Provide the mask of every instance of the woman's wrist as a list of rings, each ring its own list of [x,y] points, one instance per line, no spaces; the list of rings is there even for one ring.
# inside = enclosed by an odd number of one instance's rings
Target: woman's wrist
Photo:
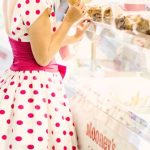
[[[64,23],[67,27],[71,27],[73,24],[73,22],[69,21],[68,21],[67,17],[64,17],[64,19],[62,23]]]

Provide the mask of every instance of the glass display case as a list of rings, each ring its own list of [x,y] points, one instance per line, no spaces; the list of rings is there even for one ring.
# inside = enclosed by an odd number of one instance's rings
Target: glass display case
[[[91,44],[93,45],[91,49],[92,54],[91,59],[92,57],[92,64],[90,65],[95,65],[97,66],[93,68],[100,67],[104,69],[108,69],[113,71],[134,72],[149,72],[150,68],[149,63],[150,53],[149,55],[150,47],[150,36],[147,35],[130,33],[125,31],[121,31],[110,25],[102,23],[95,23],[94,21],[93,27],[89,28],[89,30],[85,33],[87,33],[87,37],[92,40]]]
[[[142,11],[138,12],[130,11],[125,11],[122,7],[122,5],[114,4],[109,5],[107,1],[104,5],[97,1],[94,4],[92,0],[87,6],[87,9],[92,8],[91,10],[96,12],[100,17],[98,21],[93,21],[92,24],[86,32],[86,37],[89,41],[83,45],[87,48],[88,43],[91,43],[91,69],[94,70],[101,68],[112,71],[141,72],[149,72],[150,67],[149,64],[150,37],[149,33],[150,29],[150,15],[149,11]],[[87,62],[87,66],[89,65],[89,61],[81,58],[79,61],[79,65],[85,64]],[[107,14],[104,12],[109,12]],[[82,40],[80,43],[82,44]],[[85,60],[86,62],[82,62]]]
[[[69,84],[67,90],[71,97],[70,101],[73,115],[75,122],[79,140],[80,148],[82,150],[95,150],[99,149],[101,150],[105,149],[116,150],[149,150],[147,149],[150,145],[150,123],[149,119],[150,115],[150,93],[149,95],[150,80],[145,78],[137,77],[120,77],[118,78],[110,76],[112,77],[105,77],[93,78],[91,77],[87,78],[83,77],[69,78]],[[114,143],[115,147],[108,147]]]
[[[138,32],[134,29],[133,31],[121,30],[117,29],[114,23],[110,24],[102,22],[97,22],[93,21],[92,24],[87,31],[84,39],[73,47],[82,53],[82,57],[78,55],[76,60],[79,68],[70,75],[66,82],[66,87],[70,97],[70,101],[79,139],[80,150],[98,150],[96,149],[105,150],[147,150],[150,145],[150,96],[149,92],[150,86],[150,43],[150,35],[143,34]],[[85,73],[85,68],[90,71]]]

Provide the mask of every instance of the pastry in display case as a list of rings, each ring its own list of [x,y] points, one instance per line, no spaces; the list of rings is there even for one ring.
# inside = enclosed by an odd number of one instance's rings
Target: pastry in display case
[[[108,24],[112,24],[113,20],[113,15],[112,8],[110,7],[94,6],[89,6],[89,8],[87,10],[87,14],[91,17],[93,21],[98,22],[104,22]]]
[[[117,29],[126,31],[132,33],[130,34],[135,34],[137,35],[141,33],[144,35],[150,35],[150,15],[148,11],[137,13],[139,12],[133,12],[135,13],[128,11],[124,11],[121,7],[117,6],[109,5],[102,5],[98,4],[100,5],[88,5],[87,10],[87,14],[91,17],[94,22],[100,23],[104,23],[109,24]]]
[[[145,19],[141,17],[138,17],[136,21],[136,29],[138,32],[143,33],[149,35],[150,35],[150,20]]]
[[[105,8],[103,15],[104,18],[112,18],[113,16],[112,10],[111,7],[106,7],[108,8]]]
[[[90,7],[87,11],[88,15],[94,20],[92,21],[101,22],[102,20],[102,10],[100,6],[92,6],[94,7]]]
[[[141,15],[122,15],[122,14],[118,16],[115,19],[115,25],[117,29],[124,30],[128,30],[132,31],[133,34],[138,34],[142,33],[146,35],[150,35],[150,19],[142,17]]]
[[[150,20],[142,17],[141,15],[126,15],[128,16],[122,15],[120,15],[116,17],[115,20],[115,24],[117,29],[124,30],[128,30],[133,31],[133,33],[137,34],[139,33],[137,32],[142,33],[146,35],[149,35],[150,33],[149,34],[150,30]],[[134,32],[137,31],[136,33]]]
[[[116,17],[115,20],[115,24],[117,29],[124,30],[128,30],[133,31],[133,33],[136,31],[140,33],[143,33],[149,35],[150,29],[150,20],[144,18],[140,15],[126,15],[128,16],[122,15],[120,15]]]
[[[96,19],[91,16],[92,20],[93,18],[93,23],[86,32],[87,38],[90,40],[92,40],[92,44],[94,44],[93,39],[94,36],[95,40],[95,47],[94,45],[90,46],[92,47],[91,52],[92,54],[96,52],[97,53],[95,58],[94,59],[95,65],[99,66],[99,68],[107,68],[111,70],[118,71],[141,72],[144,70],[150,70],[149,59],[148,60],[149,55],[150,43],[150,38],[149,34],[150,30],[150,25],[149,14],[148,12],[142,13],[125,12],[122,10],[119,15],[119,13],[115,14],[115,8],[111,6],[112,5],[108,6],[96,5],[98,6],[88,6],[90,11],[89,11],[91,15],[96,9],[96,8],[100,8],[101,15],[102,19]],[[93,49],[95,48],[96,50]]]
[[[111,7],[107,7],[104,9],[103,16],[103,22],[106,23],[111,24],[113,20],[113,15],[112,8]]]
[[[128,30],[132,31],[133,29],[133,22],[132,24],[128,16],[119,15],[119,16],[115,18],[115,24],[117,29],[124,30]]]

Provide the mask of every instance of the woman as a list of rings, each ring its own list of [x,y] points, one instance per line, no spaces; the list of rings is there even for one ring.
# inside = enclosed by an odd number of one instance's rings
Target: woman
[[[55,16],[51,2],[47,0],[4,0],[4,7],[5,23],[6,29],[13,52],[14,57],[12,66],[0,78],[0,150],[26,150],[30,149],[39,150],[78,150],[77,146],[76,135],[73,121],[72,120],[70,107],[62,84],[62,79],[65,72],[65,67],[60,65],[55,62],[55,54],[57,53],[61,46],[74,42],[82,36],[88,25],[82,25],[85,20],[80,22],[80,24],[83,28],[77,30],[76,34],[72,37],[68,37],[67,33],[74,23],[84,16],[85,13],[83,4],[79,2],[72,6],[70,5],[62,23],[57,30],[53,21]]]

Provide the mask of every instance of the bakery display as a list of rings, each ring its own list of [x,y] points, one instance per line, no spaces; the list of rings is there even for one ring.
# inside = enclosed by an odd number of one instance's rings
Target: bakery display
[[[106,7],[105,9],[99,6],[93,6],[89,8],[87,12],[89,16],[94,20],[92,21],[100,22],[104,22],[110,24],[112,23],[113,19],[113,15],[112,8],[110,7]]]
[[[130,15],[126,16],[124,15],[120,15],[116,17],[115,20],[115,25],[117,29],[124,30],[128,30],[133,32],[134,34],[136,30],[136,34],[138,33],[142,33],[148,35],[150,35],[150,20],[146,19],[139,15]]]
[[[94,7],[90,7],[87,11],[88,15],[94,20],[92,21],[101,22],[102,20],[102,10],[100,6],[92,6]]]
[[[99,5],[101,6],[97,6],[93,5],[95,6],[88,6],[87,11],[88,15],[92,18],[93,22],[93,25],[90,26],[88,31],[86,32],[88,36],[89,39],[93,39],[94,32],[96,31],[96,34],[99,34],[108,37],[109,38],[104,40],[107,41],[112,35],[107,36],[105,33],[102,33],[106,30],[109,34],[110,32],[108,31],[112,31],[112,33],[116,32],[120,35],[117,36],[121,38],[121,34],[125,36],[126,36],[125,39],[119,39],[118,37],[118,42],[119,40],[123,40],[123,43],[126,42],[134,46],[138,46],[139,48],[143,47],[142,48],[150,49],[150,43],[149,45],[150,35],[150,19],[149,14],[142,13],[138,13],[126,12],[118,10],[115,10],[115,8],[109,5],[110,6]],[[122,30],[123,32],[118,31],[118,30]],[[113,36],[115,39],[114,35],[116,35],[115,33]],[[99,26],[98,27],[98,28],[95,27]]]
[[[133,24],[130,20],[128,16],[123,16],[121,15],[115,18],[115,24],[117,29],[124,30],[128,30],[132,31],[133,29]]]
[[[136,22],[136,29],[138,32],[150,35],[150,21],[141,17],[139,17]]]
[[[105,8],[105,10],[103,12],[103,22],[108,23],[106,24],[111,24],[113,20],[113,15],[112,8],[110,7],[109,7]]]
[[[150,35],[150,30],[149,28],[146,32],[147,35]]]
[[[112,8],[111,7],[107,7],[107,9],[106,7],[103,13],[103,18],[112,18],[113,16]]]

